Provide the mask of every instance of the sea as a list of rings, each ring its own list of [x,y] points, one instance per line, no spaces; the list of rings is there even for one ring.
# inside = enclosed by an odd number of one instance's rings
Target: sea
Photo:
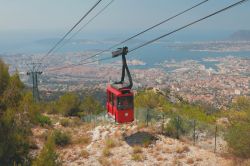
[[[211,58],[231,56],[246,58],[250,58],[250,51],[226,52],[197,51],[178,49],[174,49],[168,46],[176,43],[185,42],[185,43],[197,41],[205,41],[218,40],[219,38],[223,39],[226,35],[222,35],[219,37],[215,34],[213,35],[217,37],[212,38],[204,37],[200,39],[196,37],[192,38],[190,36],[186,36],[184,40],[180,37],[176,38],[170,38],[172,40],[164,39],[159,42],[154,43],[141,48],[128,54],[127,57],[128,60],[139,60],[145,62],[145,65],[132,66],[138,68],[151,68],[165,61],[176,61],[176,62],[188,60],[193,60],[198,61],[202,63],[208,68],[214,68],[216,63],[217,62],[213,62],[203,61],[204,58]],[[16,54],[25,54],[29,55],[45,53],[57,42],[59,38],[49,38],[49,35],[40,38],[30,35],[26,39],[24,36],[20,37],[12,37],[8,38],[5,34],[4,38],[0,38],[0,56],[6,56]],[[56,53],[62,55],[66,53],[76,53],[89,51],[93,51],[97,52],[101,50],[105,50],[110,47],[122,40],[122,38],[114,38],[104,35],[104,39],[97,38],[88,39],[80,38],[76,39],[63,43],[63,47],[60,48]],[[133,40],[119,47],[127,46],[130,50],[146,42],[152,38],[148,37],[149,38],[139,39]],[[99,57],[100,58],[111,57],[112,49]],[[107,64],[119,59],[112,59],[106,61],[100,62]]]

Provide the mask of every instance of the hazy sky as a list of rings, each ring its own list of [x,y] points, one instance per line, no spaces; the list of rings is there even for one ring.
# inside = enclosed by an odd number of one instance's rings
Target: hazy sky
[[[12,35],[16,32],[21,32],[25,34],[42,32],[46,33],[48,37],[55,32],[62,34],[68,30],[77,21],[98,1],[96,0],[0,0],[0,37],[7,37]],[[115,32],[122,35],[128,33],[137,32],[164,19],[192,6],[197,3],[203,1],[193,0],[115,0],[111,6],[84,30],[86,32],[96,33],[100,34],[107,32]],[[192,30],[201,32],[226,31],[233,31],[241,29],[250,29],[250,1],[239,6],[196,25],[185,32]],[[216,10],[237,1],[235,0],[209,0],[209,2],[190,12],[181,17],[162,26],[149,33],[153,35],[163,32],[167,32],[196,19],[206,15]],[[105,5],[112,0],[104,0],[101,3],[85,22],[89,19]]]

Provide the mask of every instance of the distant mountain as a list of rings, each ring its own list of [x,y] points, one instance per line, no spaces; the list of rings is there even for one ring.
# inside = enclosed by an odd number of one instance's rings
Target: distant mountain
[[[250,30],[239,30],[241,31],[237,31],[230,36],[229,38],[230,40],[243,41],[243,40],[246,41],[250,41]]]

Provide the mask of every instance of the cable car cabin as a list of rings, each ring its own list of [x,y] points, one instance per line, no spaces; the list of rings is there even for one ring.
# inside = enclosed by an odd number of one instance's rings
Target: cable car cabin
[[[110,84],[107,88],[107,104],[106,102],[107,111],[108,115],[115,119],[116,122],[121,123],[126,123],[133,122],[134,120],[134,107],[133,98],[134,96],[132,91],[130,90],[132,89],[118,89],[114,87],[111,85]]]
[[[107,102],[106,104],[108,116],[109,114],[116,122],[121,123],[126,123],[133,122],[134,120],[134,104],[133,100],[134,95],[131,89],[132,89],[133,84],[132,79],[127,63],[125,55],[128,53],[128,47],[122,47],[124,48],[120,48],[116,51],[112,52],[112,56],[113,58],[121,55],[122,57],[122,73],[121,80],[107,87]],[[127,73],[129,84],[128,86],[124,86],[124,83],[125,73]],[[117,87],[114,85],[119,85],[122,87]]]

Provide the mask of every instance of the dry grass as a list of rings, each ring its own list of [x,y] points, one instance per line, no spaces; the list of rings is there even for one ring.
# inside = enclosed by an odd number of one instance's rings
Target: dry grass
[[[132,160],[139,162],[139,161],[143,161],[144,160],[144,156],[141,154],[132,154]]]
[[[179,153],[189,152],[190,150],[188,146],[179,146],[176,148],[176,152]]]
[[[237,165],[242,166],[250,166],[250,159],[244,159],[234,158],[231,165],[233,166]]]
[[[99,157],[101,158],[98,158],[99,163],[103,166],[110,166],[111,164],[108,160],[108,159],[104,157]]]
[[[176,157],[174,157],[172,164],[172,166],[175,166],[180,165],[180,162],[178,158]]]
[[[138,126],[138,130],[142,129],[146,127],[146,124],[144,123],[139,123]]]
[[[193,164],[194,162],[195,161],[191,158],[188,158],[186,162],[188,164]]]
[[[84,124],[82,120],[79,118],[74,118],[71,120],[71,124],[75,126],[79,126],[78,127]]]
[[[109,138],[105,140],[105,144],[107,148],[114,148],[116,145],[116,143],[113,139]]]
[[[163,161],[165,159],[161,156],[158,156],[157,159],[157,161]]]
[[[184,154],[179,154],[178,157],[178,159],[183,159],[187,156]]]
[[[102,152],[102,154],[104,157],[108,157],[111,156],[110,148],[106,147],[105,147]]]
[[[122,165],[122,160],[120,159],[114,159],[111,161],[111,165],[114,166],[118,166]]]
[[[60,120],[60,124],[64,127],[69,127],[71,124],[70,120],[65,118]]]
[[[170,138],[165,138],[167,139],[163,140],[164,144],[171,145],[173,144],[173,140]]]
[[[77,136],[77,138],[73,140],[73,144],[78,144],[87,145],[91,142],[91,138],[90,137],[86,135],[87,136],[83,136],[79,138]]]
[[[196,161],[202,161],[202,158],[198,157],[197,156]]]
[[[158,151],[153,151],[155,152],[151,155],[155,158],[157,158],[160,154],[160,152]]]
[[[123,139],[122,133],[121,132],[117,130],[116,132],[115,130],[114,137],[118,139]]]
[[[145,148],[147,148],[151,143],[151,139],[149,138],[144,138],[143,142],[142,143]]]
[[[136,154],[142,153],[142,148],[139,146],[134,146],[133,149],[133,153]]]
[[[146,151],[149,153],[153,153],[154,151],[154,149],[152,148],[150,148]]]
[[[88,151],[84,150],[82,150],[81,153],[81,157],[86,158],[88,158],[90,154],[89,153]]]
[[[169,148],[167,147],[163,149],[163,153],[172,153],[172,150]]]
[[[161,144],[157,144],[156,147],[157,152],[158,151],[162,151],[163,145]]]

